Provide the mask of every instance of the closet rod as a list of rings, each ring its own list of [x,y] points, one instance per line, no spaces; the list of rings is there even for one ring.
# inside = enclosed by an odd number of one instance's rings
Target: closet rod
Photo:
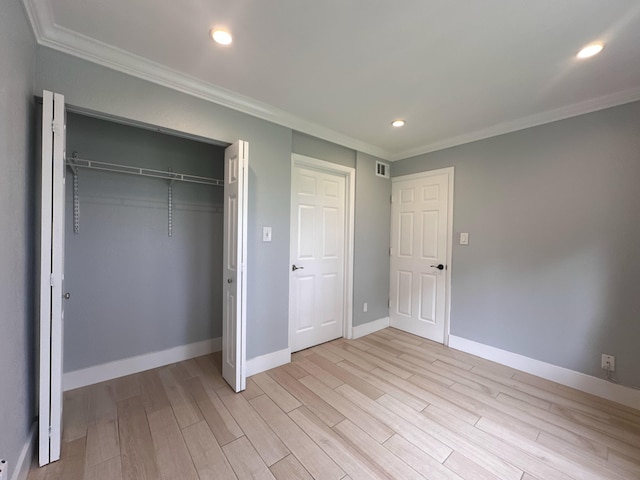
[[[67,157],[66,164],[73,169],[78,167],[83,168],[121,173],[133,174],[134,175],[180,181],[217,186],[223,186],[224,182],[222,180],[206,177],[184,174],[176,172],[170,172],[145,168],[136,167],[118,164],[83,159],[76,157]]]

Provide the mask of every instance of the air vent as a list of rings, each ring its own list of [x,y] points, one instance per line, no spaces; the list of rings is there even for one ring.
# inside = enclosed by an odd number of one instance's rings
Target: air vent
[[[389,169],[389,165],[378,161],[376,161],[376,175],[380,177],[386,178],[390,178]]]

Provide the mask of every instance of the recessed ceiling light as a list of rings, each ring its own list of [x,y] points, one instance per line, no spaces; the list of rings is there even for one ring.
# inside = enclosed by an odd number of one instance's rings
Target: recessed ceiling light
[[[232,43],[232,37],[230,33],[224,30],[220,29],[212,29],[210,32],[212,39],[217,43],[221,45],[228,45]]]
[[[589,45],[588,45],[581,49],[577,54],[577,58],[582,59],[591,57],[601,52],[603,48],[603,43],[594,43]]]
[[[401,119],[396,119],[398,120],[394,120],[391,124],[392,126],[397,128],[402,127],[405,125],[405,121]]]

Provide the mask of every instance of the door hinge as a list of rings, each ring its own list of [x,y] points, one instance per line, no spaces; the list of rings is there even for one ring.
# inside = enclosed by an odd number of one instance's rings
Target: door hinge
[[[390,246],[389,251],[389,256],[392,256],[392,249]]]
[[[390,297],[388,300],[388,308],[390,308]]]
[[[390,198],[390,202],[392,205],[393,201],[393,195],[391,195]]]
[[[53,274],[51,274],[50,277],[50,285],[51,287],[55,286],[55,279]]]
[[[50,425],[48,428],[48,436],[51,437],[52,435],[52,428]]]
[[[66,128],[66,125],[58,120],[54,119],[52,122],[51,130],[54,133],[64,132]]]

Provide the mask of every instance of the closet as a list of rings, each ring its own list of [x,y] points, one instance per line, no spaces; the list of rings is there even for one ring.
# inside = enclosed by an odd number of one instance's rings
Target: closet
[[[246,388],[246,350],[248,143],[239,139],[230,145],[171,132],[78,109],[68,110],[63,95],[44,89],[38,138],[40,156],[37,248],[39,252],[38,273],[38,445],[40,466],[60,458],[62,429],[63,389],[70,389],[137,372],[222,349],[222,376],[236,393]]]
[[[71,297],[65,302],[63,371],[67,373],[222,337],[223,199],[224,147],[75,113],[67,113],[65,215],[65,286]]]

